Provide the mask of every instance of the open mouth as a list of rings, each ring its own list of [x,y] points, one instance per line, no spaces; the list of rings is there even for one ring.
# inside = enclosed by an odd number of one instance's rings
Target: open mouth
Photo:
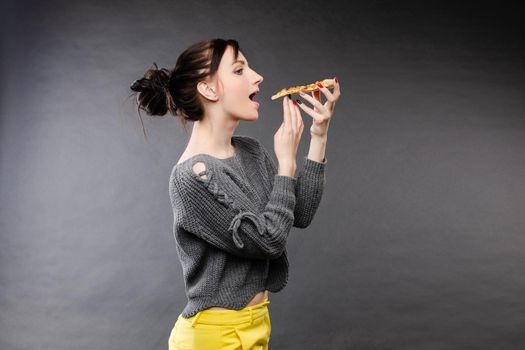
[[[250,100],[255,103],[258,108],[259,105],[259,101],[258,103],[255,99],[255,95],[258,93],[256,92],[255,92],[250,95],[249,96]]]

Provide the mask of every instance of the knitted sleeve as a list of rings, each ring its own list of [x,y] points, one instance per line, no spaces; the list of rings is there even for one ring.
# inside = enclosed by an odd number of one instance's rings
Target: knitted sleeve
[[[293,227],[304,228],[309,226],[313,219],[321,200],[326,182],[325,172],[325,168],[327,161],[325,156],[322,163],[310,159],[305,156],[297,177],[296,196],[296,205],[294,209],[294,220]],[[277,167],[273,159],[262,144],[260,146],[264,154],[265,162],[268,173],[272,176],[278,172]]]
[[[182,216],[181,222],[184,229],[220,249],[240,257],[258,259],[277,259],[285,249],[288,235],[294,221],[294,209],[296,201],[295,195],[296,179],[292,177],[275,175],[273,188],[263,212],[259,212],[254,208],[247,208],[246,201],[240,197],[243,191],[237,191],[231,186],[223,185],[219,174],[214,173],[214,168],[207,168],[199,173],[190,170],[191,176],[185,176],[183,181],[172,182],[172,203],[180,203]]]

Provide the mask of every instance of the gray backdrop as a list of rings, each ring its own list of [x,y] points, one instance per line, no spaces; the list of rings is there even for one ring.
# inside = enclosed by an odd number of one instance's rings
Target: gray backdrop
[[[0,336],[0,349],[107,349],[166,349],[169,333],[186,300],[181,270],[176,253],[167,185],[170,171],[184,149],[188,138],[175,118],[144,118],[147,142],[129,99],[129,85],[155,62],[171,69],[182,50],[199,39],[214,37],[238,39],[253,68],[263,75],[259,120],[241,124],[235,133],[254,136],[273,152],[273,135],[282,120],[282,105],[269,97],[282,87],[338,75],[343,90],[330,127],[326,168],[327,186],[315,220],[307,230],[293,229],[288,245],[291,268],[287,288],[271,296],[272,349],[525,349],[525,187],[524,49],[520,11],[506,3],[497,8],[489,3],[402,2],[392,1],[335,2],[149,1],[64,1],[2,2],[1,149]],[[305,129],[298,157],[307,155],[310,117],[303,113]]]

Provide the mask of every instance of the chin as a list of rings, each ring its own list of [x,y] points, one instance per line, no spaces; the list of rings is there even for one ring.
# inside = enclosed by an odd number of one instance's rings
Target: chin
[[[257,120],[259,117],[259,113],[256,111],[254,114],[253,112],[244,114],[245,115],[241,118],[239,119],[247,121]]]
[[[245,116],[245,117],[240,119],[240,120],[247,121],[253,121],[258,120],[258,115],[252,115],[250,116]]]

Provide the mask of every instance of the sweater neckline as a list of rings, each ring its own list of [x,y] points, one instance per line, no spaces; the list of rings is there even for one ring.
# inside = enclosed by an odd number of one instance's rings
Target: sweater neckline
[[[191,160],[200,158],[201,157],[221,162],[231,162],[238,158],[239,156],[241,145],[240,147],[239,137],[236,135],[232,135],[232,144],[234,147],[234,155],[226,158],[220,158],[204,153],[199,153],[194,155],[175,165],[175,167],[181,167],[185,165],[190,163]]]

